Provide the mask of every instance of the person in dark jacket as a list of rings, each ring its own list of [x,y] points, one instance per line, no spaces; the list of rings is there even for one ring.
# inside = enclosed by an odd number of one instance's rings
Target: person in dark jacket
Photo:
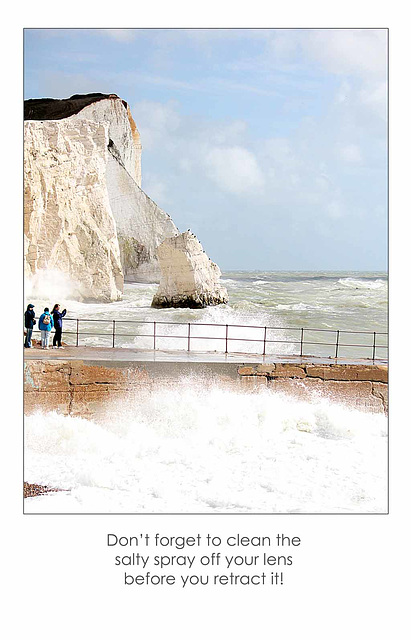
[[[41,345],[43,349],[48,349],[49,337],[51,330],[53,327],[53,319],[51,315],[48,307],[46,307],[43,313],[39,319],[39,328],[41,332]]]
[[[32,348],[31,339],[34,326],[36,324],[34,308],[34,304],[28,304],[27,308],[25,312],[25,321],[26,335],[24,345],[25,348]]]
[[[53,339],[53,348],[59,348],[64,349],[61,343],[62,331],[62,319],[67,313],[66,308],[60,313],[60,305],[56,303],[53,308],[52,312],[55,330],[55,333]]]

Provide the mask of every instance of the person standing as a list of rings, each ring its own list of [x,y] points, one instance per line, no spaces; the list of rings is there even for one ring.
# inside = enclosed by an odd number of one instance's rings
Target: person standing
[[[51,330],[53,327],[53,319],[51,315],[48,307],[46,307],[43,314],[39,317],[39,328],[41,332],[41,345],[43,349],[48,349],[49,337]]]
[[[53,308],[52,313],[54,324],[55,329],[55,333],[53,339],[53,348],[59,348],[64,349],[61,342],[62,332],[62,319],[67,313],[66,308],[60,313],[60,305],[56,303]]]
[[[27,308],[25,312],[25,320],[26,336],[24,344],[24,348],[32,348],[31,339],[34,326],[36,324],[34,308],[34,304],[28,304]]]

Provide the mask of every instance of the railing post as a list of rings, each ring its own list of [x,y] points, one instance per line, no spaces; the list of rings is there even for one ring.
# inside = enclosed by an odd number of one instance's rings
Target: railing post
[[[114,349],[115,345],[115,320],[113,320],[113,327],[112,340],[113,338],[112,342],[112,346]]]
[[[77,319],[76,322],[76,345],[78,348],[79,344],[79,319]]]
[[[156,350],[156,323],[154,320],[153,325],[153,350]]]
[[[226,340],[225,338],[226,346],[225,352],[227,355],[228,351],[228,326],[230,325],[226,324]]]
[[[340,330],[337,330],[336,333],[336,343],[335,358],[339,357],[338,356],[339,338],[339,336]]]
[[[188,323],[188,351],[190,351],[190,344],[191,328],[191,323]]]
[[[304,328],[301,328],[300,348],[300,357],[304,356],[303,355],[303,342],[304,332]]]
[[[376,333],[374,330],[373,335],[373,351],[372,358],[373,362],[375,360],[376,342]]]
[[[266,353],[266,341],[267,327],[264,327],[264,339],[263,354],[265,357]]]

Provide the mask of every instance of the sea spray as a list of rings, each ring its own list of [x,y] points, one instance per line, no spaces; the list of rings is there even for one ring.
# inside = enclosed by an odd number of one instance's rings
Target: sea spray
[[[386,508],[386,475],[387,445],[385,416],[352,410],[328,400],[299,401],[268,389],[246,393],[183,377],[174,384],[140,391],[123,403],[113,403],[101,422],[55,413],[38,413],[27,417],[25,425],[25,481],[71,490],[25,500],[26,511],[35,512],[267,512],[384,512]]]
[[[50,304],[50,300],[82,300],[81,289],[81,284],[71,278],[69,274],[62,271],[47,269],[40,269],[33,275],[25,278],[25,297],[28,302],[33,301],[38,301],[45,302]]]

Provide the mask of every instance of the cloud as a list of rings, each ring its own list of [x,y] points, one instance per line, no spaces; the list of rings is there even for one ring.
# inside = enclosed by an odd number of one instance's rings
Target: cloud
[[[143,187],[163,207],[173,206],[173,215],[188,211],[191,202],[200,217],[201,202],[204,198],[211,199],[216,203],[227,203],[239,211],[252,199],[259,202],[260,211],[274,220],[285,210],[293,223],[306,220],[308,214],[318,228],[352,218],[358,192],[347,188],[347,180],[361,180],[366,190],[375,180],[375,170],[384,171],[383,162],[385,147],[381,138],[370,138],[362,121],[352,117],[358,108],[358,86],[354,92],[350,84],[341,88],[341,93],[356,95],[357,103],[338,101],[330,104],[330,110],[325,116],[302,119],[296,129],[287,135],[272,137],[252,136],[246,121],[235,119],[216,119],[184,114],[182,107],[176,100],[163,103],[142,101],[133,105],[132,112],[141,133],[143,148]],[[151,175],[146,177],[144,166]],[[161,176],[160,182],[153,176]]]
[[[163,179],[152,173],[148,172],[144,175],[144,182],[143,187],[146,193],[149,194],[150,198],[156,202],[161,201],[164,205],[169,204],[168,193],[168,188]]]
[[[243,194],[248,192],[252,192],[263,187],[264,183],[264,177],[254,154],[242,147],[234,146],[236,147],[217,147],[209,151],[205,158],[205,164],[210,178],[224,191],[236,194]]]
[[[318,63],[327,71],[336,75],[345,76],[336,94],[336,102],[349,105],[356,108],[363,108],[383,119],[387,117],[387,78],[388,62],[387,33],[385,29],[326,29],[308,31],[302,42],[302,48],[306,55]]]
[[[256,74],[277,73],[276,82],[284,80],[288,83],[296,78],[298,82],[310,82],[307,72],[311,75],[315,75],[319,69],[334,74],[369,81],[385,80],[387,73],[387,29],[272,29],[259,32],[251,31],[247,35],[247,39],[259,39],[255,55],[239,55],[227,62],[227,68],[236,71],[248,71]]]
[[[329,202],[325,207],[325,209],[331,219],[337,220],[343,217],[343,210],[342,206],[340,202],[336,200]]]
[[[174,132],[176,132],[180,125],[181,119],[178,113],[178,104],[172,100],[165,103],[161,103],[144,100],[136,104],[132,109],[133,116],[141,133],[143,133],[142,143],[145,150],[163,148],[172,140]]]
[[[37,83],[40,92],[39,97],[46,96],[56,98],[66,98],[74,94],[81,93],[89,93],[93,92],[112,93],[112,85],[107,78],[102,78],[92,77],[88,74],[74,73],[50,72],[46,71],[38,74]]]
[[[99,29],[100,33],[118,42],[132,42],[136,37],[138,30],[132,29]]]
[[[362,154],[360,149],[358,145],[354,144],[350,144],[343,146],[340,150],[340,154],[342,159],[346,162],[352,164],[360,164],[362,161]]]
[[[387,82],[378,82],[366,85],[360,90],[359,97],[361,104],[368,108],[369,108],[382,118],[386,119],[387,115],[387,104],[388,100],[387,87]]]
[[[291,141],[286,138],[270,138],[264,141],[263,150],[269,162],[278,166],[287,171],[296,170],[299,164],[298,159],[292,147]]]
[[[387,32],[383,29],[320,29],[307,31],[302,41],[303,50],[313,59],[320,63],[327,71],[338,74],[359,76],[363,78],[379,77],[384,79],[387,69]]]

